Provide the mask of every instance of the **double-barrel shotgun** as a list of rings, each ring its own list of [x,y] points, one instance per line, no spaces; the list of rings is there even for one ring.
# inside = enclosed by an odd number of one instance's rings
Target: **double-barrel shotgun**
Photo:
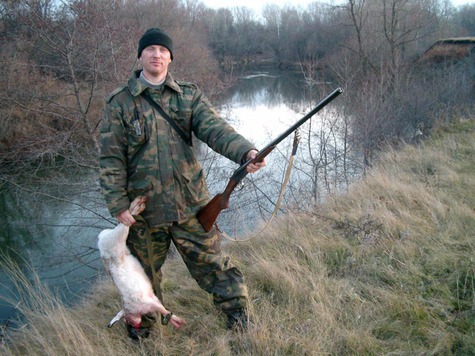
[[[255,158],[247,161],[235,170],[224,191],[216,195],[198,212],[197,217],[202,226],[207,232],[211,230],[218,216],[222,210],[229,208],[229,202],[231,194],[240,182],[245,178],[248,173],[245,168],[250,164],[255,163],[262,162],[265,157],[283,140],[328,104],[344,91],[340,88],[337,88],[319,103],[307,114],[261,150],[258,153]]]

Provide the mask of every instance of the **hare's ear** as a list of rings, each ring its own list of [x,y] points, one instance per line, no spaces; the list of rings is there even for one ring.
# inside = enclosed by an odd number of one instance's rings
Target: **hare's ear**
[[[116,316],[112,319],[108,325],[109,329],[110,328],[118,321],[124,317],[124,311],[122,310],[118,312]]]

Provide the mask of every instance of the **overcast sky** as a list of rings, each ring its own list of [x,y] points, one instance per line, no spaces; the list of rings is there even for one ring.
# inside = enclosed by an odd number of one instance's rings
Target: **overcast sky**
[[[270,3],[275,4],[281,6],[288,4],[295,6],[299,5],[305,8],[307,4],[315,2],[315,0],[252,0],[202,0],[205,5],[212,8],[229,7],[244,6],[249,8],[255,11],[260,13],[264,6]],[[452,4],[456,6],[467,4],[475,4],[475,0],[452,0]],[[334,0],[332,1],[321,1],[324,2],[328,2],[334,4],[342,3],[345,0]]]

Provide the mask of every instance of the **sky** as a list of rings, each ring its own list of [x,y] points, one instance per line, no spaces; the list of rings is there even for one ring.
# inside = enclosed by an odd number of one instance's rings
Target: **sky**
[[[210,8],[233,7],[244,6],[249,8],[255,11],[260,13],[264,6],[270,3],[275,4],[281,6],[288,4],[295,6],[299,6],[306,7],[310,3],[316,2],[314,0],[202,0],[205,5]],[[455,6],[458,6],[466,4],[475,4],[475,0],[452,0],[452,4]],[[344,2],[344,0],[321,0],[324,2],[335,4]]]

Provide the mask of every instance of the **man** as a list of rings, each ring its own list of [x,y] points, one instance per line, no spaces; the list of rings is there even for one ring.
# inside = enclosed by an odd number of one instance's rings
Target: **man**
[[[142,69],[135,72],[126,85],[114,91],[107,100],[101,130],[100,180],[106,202],[111,213],[120,222],[131,227],[127,243],[132,253],[138,258],[152,282],[156,294],[163,303],[160,287],[161,270],[172,240],[191,274],[202,289],[212,294],[215,303],[227,316],[228,327],[232,329],[238,327],[245,328],[247,324],[247,291],[242,274],[220,250],[220,235],[214,228],[207,234],[198,221],[195,214],[210,200],[202,168],[197,161],[191,146],[192,133],[212,149],[239,164],[255,157],[257,152],[252,144],[240,135],[220,117],[196,85],[189,83],[175,81],[167,69],[173,59],[173,41],[167,33],[155,27],[146,31],[139,41],[138,54]],[[145,211],[139,216],[134,218],[128,209],[131,201],[139,195],[146,195],[148,199]],[[154,316],[145,316],[140,330],[128,327],[131,338],[147,337],[154,320]],[[247,169],[251,174],[264,166],[264,162],[248,165]]]

